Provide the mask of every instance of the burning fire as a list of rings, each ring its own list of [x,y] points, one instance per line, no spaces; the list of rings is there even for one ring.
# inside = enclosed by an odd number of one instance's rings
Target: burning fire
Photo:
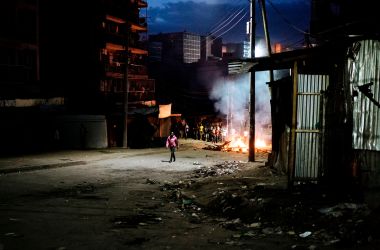
[[[229,151],[244,152],[248,152],[248,144],[244,142],[242,137],[238,136],[236,137],[223,147],[224,152],[225,151]]]
[[[255,142],[255,148],[257,149],[266,148],[268,147],[265,141],[261,139],[256,139]]]
[[[247,153],[249,149],[248,134],[244,132],[244,136],[241,136],[234,134],[231,137],[228,143],[225,144],[222,148],[223,151],[230,151]],[[266,141],[260,138],[255,139],[255,151],[262,150],[271,150],[271,145],[265,142]]]

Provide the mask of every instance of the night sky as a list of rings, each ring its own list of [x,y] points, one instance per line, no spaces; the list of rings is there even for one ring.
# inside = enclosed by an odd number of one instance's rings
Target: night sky
[[[247,36],[246,33],[246,23],[249,19],[249,0],[195,0],[191,1],[169,0],[148,0],[148,11],[149,33],[153,34],[169,32],[178,32],[185,31],[204,35],[211,34],[217,37],[221,36],[224,42],[243,42]],[[310,16],[310,0],[266,0],[266,6],[271,43],[280,42],[286,47],[300,45],[304,37],[304,32],[308,31]],[[264,38],[261,9],[256,0],[256,33],[258,38]]]

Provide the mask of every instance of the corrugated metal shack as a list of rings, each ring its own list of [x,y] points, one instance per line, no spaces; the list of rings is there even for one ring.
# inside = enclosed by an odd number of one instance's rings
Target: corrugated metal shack
[[[277,79],[269,83],[272,95],[271,105],[272,111],[272,158],[269,162],[277,169],[288,172],[290,184],[307,181],[332,184],[341,189],[359,183],[362,187],[375,188],[380,188],[380,46],[379,39],[356,38],[337,41],[316,47],[274,54],[269,57],[256,58],[241,62],[240,65],[252,64],[251,71],[289,70],[288,76]],[[239,63],[235,62],[229,64],[235,69]]]

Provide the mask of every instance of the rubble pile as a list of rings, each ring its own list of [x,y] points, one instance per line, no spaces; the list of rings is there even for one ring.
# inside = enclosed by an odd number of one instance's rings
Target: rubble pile
[[[165,181],[164,185],[160,185],[161,191],[169,192],[163,198],[170,202],[175,202],[178,206],[183,215],[187,216],[190,222],[198,224],[204,219],[206,215],[204,214],[202,209],[200,205],[196,203],[196,196],[188,197],[183,194],[183,190],[191,188],[194,183],[192,180],[172,182]]]
[[[264,183],[258,181],[271,175],[261,168],[256,169],[258,176],[254,177],[239,176],[235,175],[244,167],[244,163],[236,162],[225,162],[211,167],[201,167],[195,171],[190,179],[173,183],[166,183],[160,186],[162,191],[170,191],[167,197],[171,202],[175,202],[183,213],[194,223],[200,223],[205,220],[211,220],[224,227],[235,232],[232,237],[231,244],[262,238],[278,236],[291,238],[295,241],[310,247],[333,246],[341,247],[354,246],[361,247],[379,235],[373,235],[374,230],[366,224],[373,224],[370,219],[376,216],[369,208],[354,198],[330,193],[324,190],[306,188],[301,185],[291,190],[274,185],[273,181]],[[203,202],[199,203],[200,197],[203,197]]]
[[[202,167],[194,171],[194,173],[192,177],[196,178],[214,176],[230,175],[240,170],[242,166],[242,162],[230,161],[226,161],[222,163],[217,165],[206,167]]]
[[[205,209],[210,215],[222,218],[220,225],[232,230],[239,231],[239,237],[261,238],[272,235],[286,235],[300,239],[305,239],[316,244],[327,246],[331,245],[343,247],[356,245],[360,245],[371,242],[374,236],[370,232],[365,226],[365,222],[369,220],[371,212],[366,205],[360,203],[348,202],[343,202],[337,198],[335,203],[324,194],[318,197],[307,196],[289,192],[285,190],[276,190],[257,186],[251,190],[243,189],[239,191],[216,193],[214,198]]]

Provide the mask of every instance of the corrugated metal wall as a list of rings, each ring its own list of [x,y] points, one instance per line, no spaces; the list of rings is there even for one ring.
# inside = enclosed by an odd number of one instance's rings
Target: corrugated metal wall
[[[302,180],[306,179],[311,180],[315,180],[319,177],[322,160],[323,145],[322,140],[323,140],[324,116],[325,105],[323,93],[322,92],[326,90],[329,83],[329,75],[307,75],[299,74],[298,77],[297,102],[297,116],[296,139],[295,162],[295,169],[294,176],[295,180]]]
[[[375,40],[363,40],[352,45],[351,52],[352,57],[348,64],[348,71],[350,75],[350,82],[352,91],[357,93],[353,100],[353,147],[355,149],[355,160],[359,168],[360,172],[361,181],[364,186],[371,188],[380,186],[380,109],[374,102],[380,103],[380,42]],[[368,97],[359,90],[359,87],[372,82],[373,83],[369,88],[373,101]],[[354,48],[360,48],[357,50]]]
[[[353,45],[353,47],[360,46],[360,50],[352,55],[354,60],[350,61],[348,65],[352,90],[357,91],[358,96],[354,98],[353,109],[353,148],[356,149],[380,151],[380,108],[375,105],[369,98],[359,91],[359,87],[372,82],[373,84],[370,88],[373,95],[373,99],[380,103],[380,42],[373,40],[365,40]]]

